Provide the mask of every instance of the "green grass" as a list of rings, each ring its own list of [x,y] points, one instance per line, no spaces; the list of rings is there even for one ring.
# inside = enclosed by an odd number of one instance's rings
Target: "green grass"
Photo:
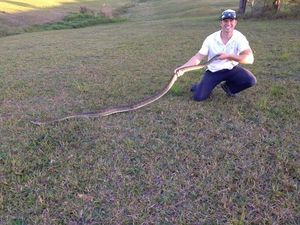
[[[126,22],[75,29],[28,33],[1,38],[0,77],[0,224],[261,224],[299,224],[299,180],[300,176],[299,159],[299,114],[300,110],[299,65],[299,20],[240,20],[238,27],[248,38],[255,54],[255,63],[246,67],[256,75],[258,82],[256,86],[241,93],[236,98],[228,98],[221,88],[216,88],[209,100],[199,103],[190,100],[190,86],[201,78],[203,71],[190,73],[180,77],[171,92],[151,105],[133,112],[117,114],[102,118],[73,120],[49,126],[33,126],[29,120],[55,118],[73,113],[92,111],[114,105],[130,103],[152,94],[161,89],[173,74],[173,70],[197,52],[204,38],[220,27],[215,16],[224,6],[233,8],[238,4],[234,1],[187,1],[183,4],[176,0],[161,1],[148,1],[138,4],[128,12]],[[193,10],[199,10],[199,14],[190,15]],[[165,6],[171,5],[170,12]]]
[[[63,19],[64,20],[59,22],[32,26],[26,29],[27,32],[39,31],[60,30],[65,29],[74,29],[103,24],[114,23],[123,22],[126,20],[123,18],[110,18],[103,16],[97,15],[93,15],[81,13],[72,13],[68,15]]]
[[[175,83],[172,87],[170,91],[174,96],[183,96],[185,91],[183,89],[180,85]]]

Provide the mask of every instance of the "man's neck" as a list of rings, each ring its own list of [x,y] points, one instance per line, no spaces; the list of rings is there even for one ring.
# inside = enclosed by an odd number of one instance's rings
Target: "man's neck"
[[[231,32],[227,32],[221,31],[221,32],[220,36],[221,34],[221,39],[224,44],[226,44],[230,39],[233,35],[233,31]]]

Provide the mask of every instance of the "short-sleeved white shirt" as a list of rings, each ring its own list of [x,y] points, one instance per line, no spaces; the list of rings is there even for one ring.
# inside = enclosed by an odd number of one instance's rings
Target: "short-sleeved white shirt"
[[[250,46],[248,41],[244,35],[240,32],[234,29],[233,34],[233,35],[230,40],[226,43],[226,45],[222,42],[221,37],[221,31],[218,31],[208,36],[204,41],[200,50],[199,51],[200,54],[208,56],[208,60],[217,54],[222,53],[224,53],[238,55],[242,52],[248,49],[250,49]],[[238,62],[230,60],[220,60],[216,59],[206,67],[212,72],[215,72],[224,69],[231,69],[238,64]]]

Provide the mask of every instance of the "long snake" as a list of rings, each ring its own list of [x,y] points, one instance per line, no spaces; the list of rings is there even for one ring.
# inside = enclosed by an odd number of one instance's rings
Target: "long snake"
[[[172,87],[179,77],[183,75],[184,73],[203,68],[219,57],[219,55],[216,55],[206,62],[200,65],[184,67],[181,67],[179,71],[175,73],[174,74],[170,80],[165,86],[164,88],[151,96],[145,98],[132,104],[109,107],[98,111],[75,114],[64,117],[51,120],[41,121],[32,121],[30,122],[36,125],[44,125],[48,124],[55,123],[71,119],[82,118],[94,118],[107,116],[109,115],[118,113],[131,111],[136,110],[149,104],[152,103],[160,98],[168,92]]]

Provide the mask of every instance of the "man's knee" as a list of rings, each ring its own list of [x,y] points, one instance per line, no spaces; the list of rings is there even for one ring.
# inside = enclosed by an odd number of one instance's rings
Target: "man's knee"
[[[249,87],[250,87],[254,86],[257,82],[256,78],[249,70],[245,69],[243,70],[245,71],[247,75],[246,74],[247,80],[246,78],[247,82],[245,83],[248,83]]]
[[[247,81],[245,83],[246,85],[245,86],[249,88],[255,85],[256,85],[257,81],[255,76],[250,73],[250,75],[248,77]]]
[[[250,82],[251,87],[252,86],[256,85],[257,81],[256,77],[253,75],[252,74],[249,84]]]

